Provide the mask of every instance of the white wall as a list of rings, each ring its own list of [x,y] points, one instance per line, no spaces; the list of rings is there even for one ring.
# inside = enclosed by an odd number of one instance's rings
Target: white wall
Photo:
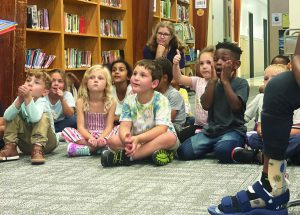
[[[290,27],[292,29],[299,29],[300,27],[299,15],[300,5],[300,1],[298,0],[289,0],[289,11]]]
[[[261,76],[263,73],[264,67],[264,63],[263,36],[263,19],[268,19],[267,0],[244,0],[242,1],[240,30],[241,40],[240,44],[244,54],[242,56],[242,65],[239,74],[241,76],[247,78],[250,76],[249,65],[249,39],[248,16],[249,12],[253,13],[254,52],[254,66],[255,76]],[[214,45],[224,40],[224,4],[224,0],[211,0],[210,3],[209,19],[208,32],[207,45]]]
[[[268,19],[268,13],[267,0],[242,0],[241,12],[240,35],[240,41],[241,39],[240,45],[243,52],[241,60],[242,62],[239,75],[245,78],[250,78],[249,49],[249,13],[253,13],[253,19],[254,53],[254,77],[261,76],[264,70],[264,54],[263,43],[264,45],[263,36],[263,19]]]
[[[219,42],[222,42],[224,39],[224,29],[223,31],[224,26],[224,22],[223,13],[224,15],[223,8],[223,0],[213,0],[208,2],[210,2],[209,16],[208,35],[207,45],[215,45]]]

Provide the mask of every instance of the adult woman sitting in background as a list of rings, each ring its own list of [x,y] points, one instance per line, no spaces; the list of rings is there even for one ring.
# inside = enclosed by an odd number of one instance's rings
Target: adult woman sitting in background
[[[184,68],[185,64],[185,60],[183,51],[184,47],[184,45],[176,35],[175,32],[174,27],[172,22],[166,21],[162,21],[157,24],[154,30],[152,35],[145,46],[143,51],[143,55],[145,59],[154,59],[162,57],[169,59],[172,64],[173,60],[173,59],[176,54],[176,49],[179,49],[181,54],[181,59],[179,64],[181,69]]]

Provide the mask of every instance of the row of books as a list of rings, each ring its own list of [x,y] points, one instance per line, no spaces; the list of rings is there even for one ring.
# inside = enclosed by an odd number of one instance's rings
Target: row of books
[[[193,48],[188,47],[188,48],[185,49],[185,61],[188,62],[192,62],[196,61],[197,55],[196,50]]]
[[[36,69],[45,68],[45,69],[49,67],[56,57],[55,55],[48,55],[40,49],[26,49],[25,58],[25,68],[30,69]]]
[[[16,28],[17,23],[15,22],[10,21],[6,20],[4,20],[0,19],[0,35],[1,35],[8,32],[15,30]]]
[[[195,38],[195,30],[193,26],[189,23],[185,23],[184,25],[185,29],[184,32],[185,30],[185,40],[194,40]]]
[[[66,68],[83,68],[90,67],[92,63],[92,56],[91,51],[81,50],[74,48],[68,48],[64,50],[65,58],[65,62]]]
[[[114,7],[120,7],[118,8],[122,7],[122,1],[120,0],[101,0],[100,4],[101,2],[101,6],[102,5]]]
[[[49,20],[48,9],[45,8],[37,9],[37,5],[27,5],[27,28],[38,29],[44,30],[48,30],[50,29],[49,24]]]
[[[121,37],[123,36],[122,31],[123,25],[123,21],[121,20],[117,20],[101,19],[100,22],[100,32],[101,36]]]
[[[181,22],[185,22],[189,20],[189,8],[186,6],[182,5],[178,5],[177,10],[177,16],[178,14],[177,20]]]
[[[161,16],[165,18],[171,18],[171,1],[169,0],[162,0],[160,1],[161,3]]]
[[[124,59],[124,50],[111,50],[107,51],[102,51],[102,64],[110,64],[114,61],[120,59]]]
[[[64,24],[65,32],[72,33],[84,33],[86,32],[85,23],[85,18],[84,16],[80,16],[76,14],[72,14],[64,12]]]
[[[180,2],[183,3],[190,3],[190,1],[188,0],[178,0],[179,4]]]

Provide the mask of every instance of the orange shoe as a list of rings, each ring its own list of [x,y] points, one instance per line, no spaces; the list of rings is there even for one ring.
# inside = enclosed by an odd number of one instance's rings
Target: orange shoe
[[[45,159],[43,149],[43,147],[39,145],[35,144],[33,144],[31,155],[31,163],[34,165],[44,164],[45,163]]]
[[[0,151],[0,162],[8,161],[17,160],[19,159],[19,155],[16,147],[16,144],[12,143],[8,143],[6,144],[5,144],[3,149],[1,150]]]

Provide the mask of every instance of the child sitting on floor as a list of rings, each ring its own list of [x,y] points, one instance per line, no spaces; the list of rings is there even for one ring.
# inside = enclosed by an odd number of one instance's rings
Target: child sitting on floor
[[[172,87],[174,87],[179,93],[182,97],[184,101],[185,107],[186,121],[185,126],[193,126],[195,122],[195,118],[194,117],[191,109],[191,105],[189,100],[189,96],[187,90],[185,88],[181,87],[180,86],[174,79],[171,82]]]
[[[4,114],[5,125],[4,138],[5,146],[0,152],[0,161],[19,160],[19,154],[17,150],[17,145],[20,150],[26,154],[31,154],[31,164],[41,164],[45,163],[44,153],[50,153],[57,147],[58,143],[54,128],[54,123],[53,118],[49,104],[44,97],[47,95],[51,86],[51,78],[45,70],[35,70],[28,73],[25,83],[18,88],[18,95],[14,102],[7,108]]]
[[[163,75],[158,86],[156,88],[157,92],[158,91],[168,98],[171,108],[171,120],[175,129],[177,133],[181,131],[184,128],[186,120],[185,110],[185,106],[184,101],[182,97],[176,89],[171,86],[171,82],[173,78],[172,69],[172,65],[170,61],[168,59],[164,58],[159,58],[155,60],[162,68]]]
[[[244,118],[244,114],[249,93],[249,87],[248,82],[244,79],[235,76],[240,64],[240,58],[242,51],[236,44],[226,42],[216,44],[216,50],[214,54],[214,68],[212,65],[211,73],[211,77],[207,85],[204,93],[201,97],[202,108],[208,111],[208,124],[204,126],[203,130],[190,138],[185,140],[180,146],[177,151],[179,159],[184,160],[192,160],[202,158],[208,153],[213,152],[216,158],[222,163],[228,163],[232,162],[231,153],[234,148],[240,146],[244,145],[246,130]],[[174,58],[174,63],[178,68],[179,53]]]
[[[77,130],[69,127],[63,130],[62,134],[66,141],[69,142],[67,151],[70,157],[79,156],[90,155],[93,153],[101,153],[102,149],[106,147],[106,142],[113,128],[114,116],[116,104],[112,96],[111,88],[112,84],[109,70],[101,65],[95,65],[86,70],[79,89],[76,107],[77,107]]]
[[[235,162],[242,163],[262,163],[262,153],[263,143],[261,129],[261,113],[263,105],[263,100],[264,94],[261,93],[256,96],[253,101],[249,104],[245,113],[245,118],[246,122],[253,118],[257,118],[256,132],[249,132],[248,136],[247,147],[245,148],[238,147],[234,149],[232,153],[232,157]],[[300,164],[300,129],[296,128],[300,122],[300,109],[294,110],[293,121],[293,127],[292,127],[288,145],[286,153],[286,158],[288,158],[295,164]],[[266,87],[269,81],[274,77],[281,73],[289,70],[287,66],[280,64],[272,64],[265,69],[264,76],[264,87]]]
[[[130,78],[132,74],[132,70],[129,64],[125,61],[121,59],[113,62],[112,61],[111,68],[111,72],[113,84],[112,88],[112,92],[113,96],[117,102],[116,110],[114,120],[115,120],[115,124],[119,124],[119,118],[121,114],[124,100],[125,100],[128,95],[132,94],[132,89],[130,83]]]
[[[151,60],[142,60],[137,62],[131,78],[131,83],[132,89],[135,94],[128,96],[124,102],[122,113],[120,117],[120,125],[119,134],[111,136],[108,141],[109,150],[102,151],[101,160],[102,167],[106,167],[122,165],[130,165],[135,160],[145,159],[152,155],[153,162],[157,165],[164,165],[170,162],[173,158],[173,152],[178,148],[179,144],[176,134],[176,132],[171,122],[171,109],[167,98],[160,93],[154,90],[157,87],[162,76],[162,72],[160,66]]]
[[[174,58],[173,63],[173,75],[176,82],[187,87],[191,87],[191,89],[195,91],[195,124],[188,127],[181,131],[178,135],[179,141],[183,142],[187,139],[195,135],[196,130],[202,130],[203,126],[207,124],[207,111],[203,109],[201,104],[200,99],[204,92],[208,81],[211,77],[211,70],[213,62],[214,47],[207,47],[201,51],[198,62],[196,66],[197,67],[196,72],[196,76],[189,77],[181,74],[180,68],[178,66],[178,62],[180,61],[178,53]]]
[[[48,96],[44,97],[48,100],[54,118],[55,132],[60,132],[66,127],[71,127],[75,128],[77,127],[76,118],[74,111],[75,107],[75,103],[74,99],[72,95],[69,91],[66,91],[67,84],[66,83],[66,73],[58,69],[54,69],[49,72],[49,76],[50,75],[52,79],[52,83]]]

